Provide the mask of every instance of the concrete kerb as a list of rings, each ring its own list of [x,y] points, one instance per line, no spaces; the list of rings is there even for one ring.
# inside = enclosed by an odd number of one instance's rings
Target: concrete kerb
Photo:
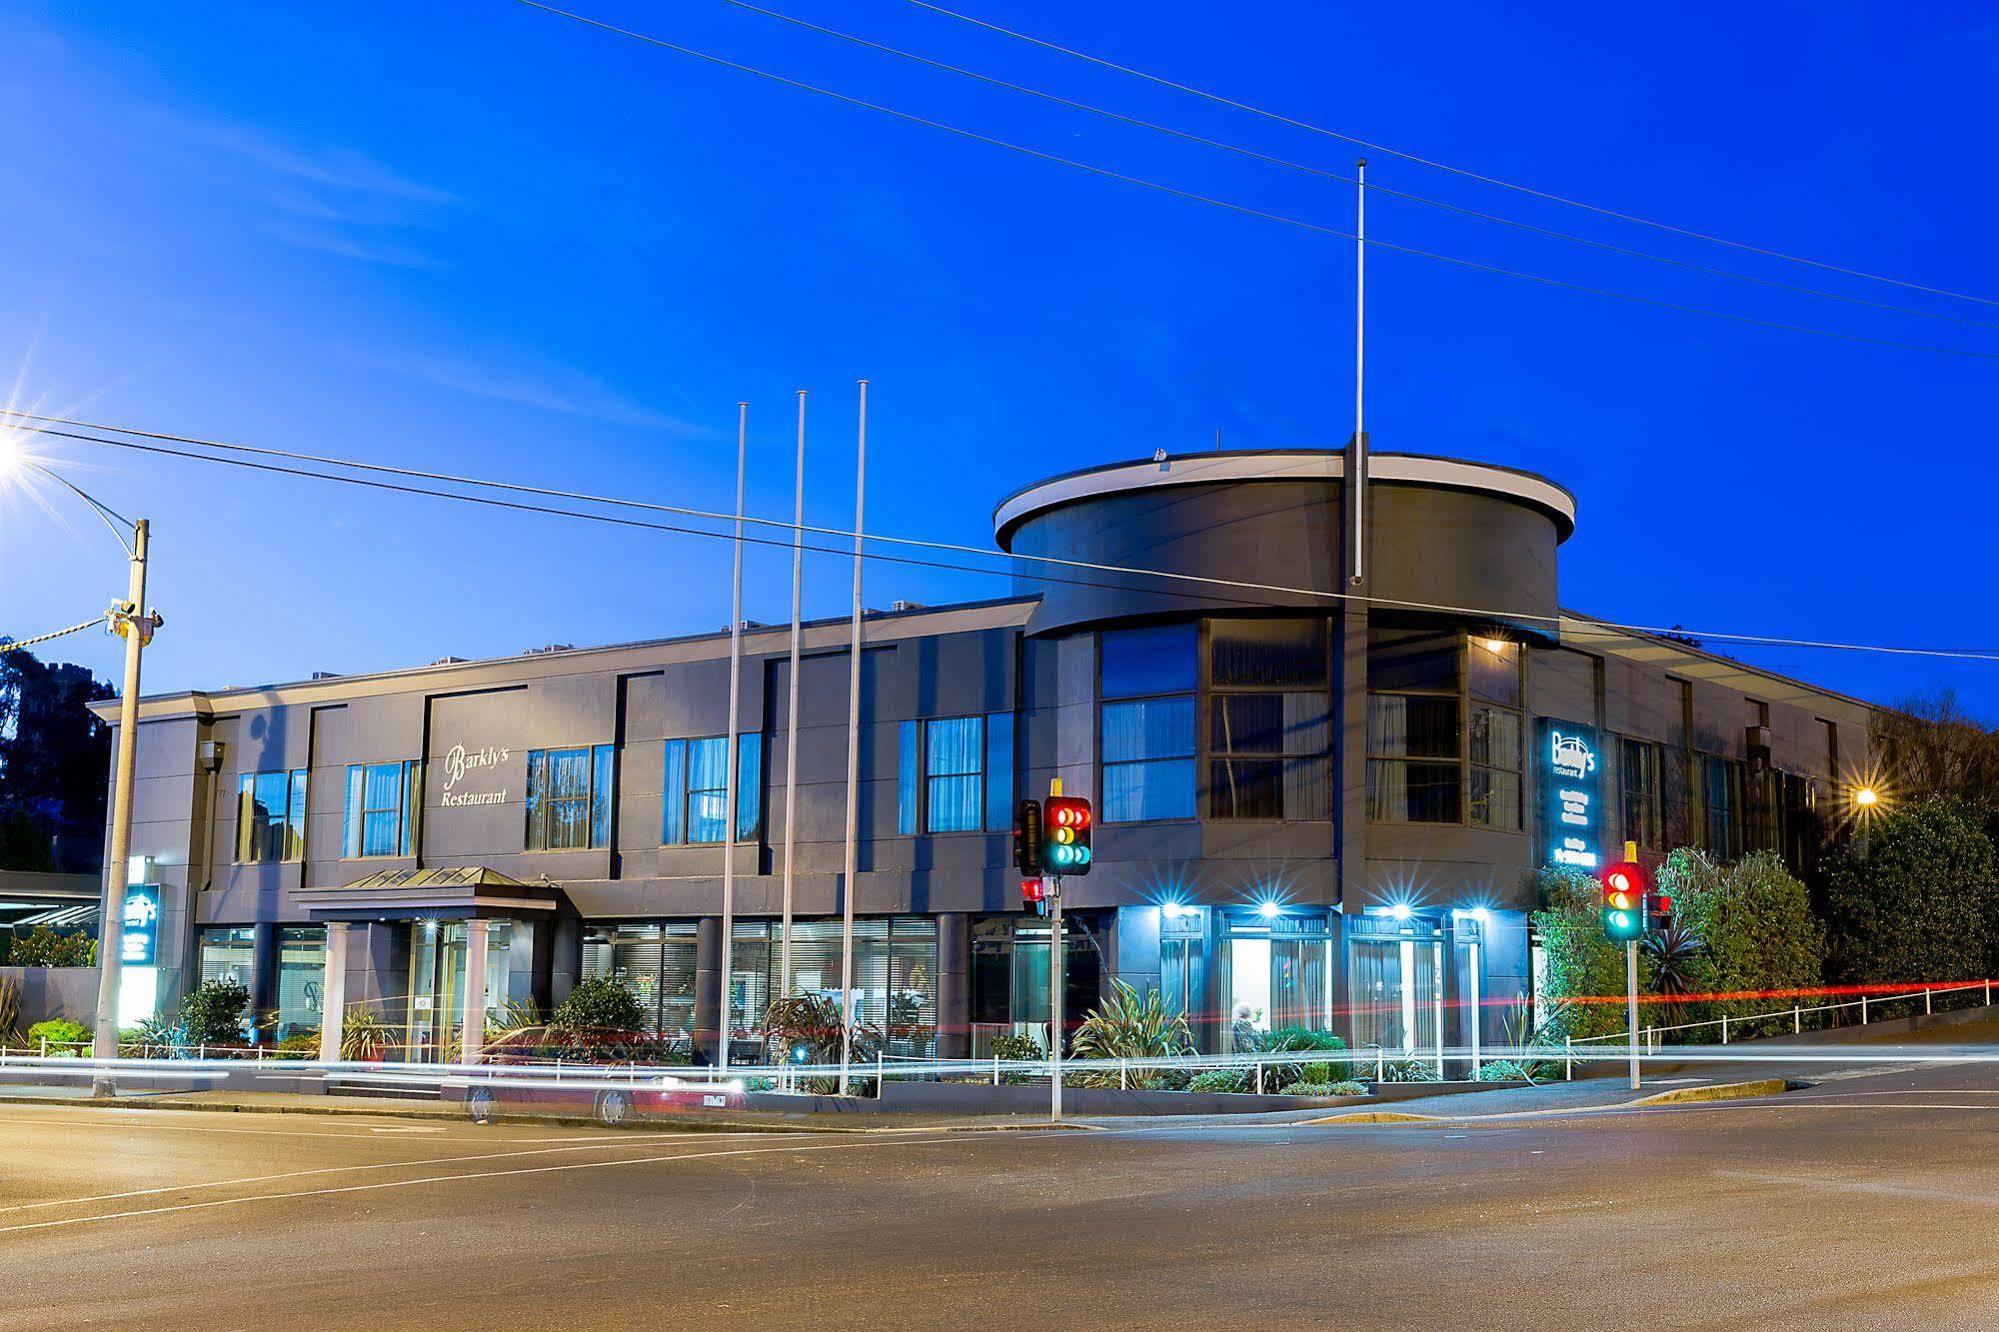
[[[1629,1100],[1594,1105],[1497,1112],[1472,1115],[1447,1115],[1384,1111],[1361,1111],[1294,1121],[1301,1126],[1332,1126],[1419,1123],[1454,1124],[1577,1116],[1611,1113],[1669,1105],[1758,1098],[1779,1095],[1806,1085],[1786,1078],[1767,1078],[1731,1083],[1678,1088]]]

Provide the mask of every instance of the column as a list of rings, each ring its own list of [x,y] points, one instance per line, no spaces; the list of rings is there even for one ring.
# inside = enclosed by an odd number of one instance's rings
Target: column
[[[965,913],[942,913],[937,917],[938,949],[936,1002],[937,1025],[937,1057],[944,1059],[968,1058],[971,1054],[970,1025],[970,916]]]
[[[338,1061],[341,1057],[345,1011],[347,1004],[348,924],[340,922],[328,922],[322,1006],[322,1023],[320,1057],[324,1061]]]
[[[465,982],[463,986],[461,1028],[461,1052],[458,1062],[473,1064],[479,1062],[483,1051],[487,993],[488,947],[491,922],[475,919],[466,921]]]
[[[697,922],[694,1027],[694,1050],[696,1060],[712,1064],[717,1061],[722,1024],[720,981],[722,937],[721,922],[719,916],[705,916]]]
[[[260,921],[252,925],[252,942],[249,1020],[253,1041],[275,1040],[275,1014],[278,1007],[278,938],[276,922]],[[272,1025],[268,1030],[263,1025],[266,1018],[272,1019]]]

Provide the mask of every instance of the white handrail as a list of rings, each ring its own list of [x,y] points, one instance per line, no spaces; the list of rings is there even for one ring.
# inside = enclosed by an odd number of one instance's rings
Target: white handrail
[[[1812,1006],[1793,1005],[1789,1008],[1742,1016],[1721,1015],[1721,1017],[1667,1026],[1649,1026],[1644,1029],[1648,1040],[1667,1033],[1720,1025],[1723,1045],[1727,1043],[1731,1023],[1739,1030],[1743,1025],[1772,1018],[1792,1017],[1794,1033],[1802,1032],[1802,1015],[1858,1007],[1862,1013],[1862,1026],[1867,1023],[1869,1006],[1922,998],[1925,1002],[1925,1013],[1933,1012],[1931,996],[1983,988],[1989,1006],[1991,980],[1913,988],[1905,992],[1872,995],[1863,993],[1857,999]],[[1630,1029],[1604,1035],[1572,1038],[1574,1044],[1593,1042],[1630,1042]]]

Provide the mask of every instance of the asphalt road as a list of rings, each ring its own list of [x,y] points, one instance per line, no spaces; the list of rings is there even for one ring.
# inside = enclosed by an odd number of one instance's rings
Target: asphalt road
[[[1959,1066],[1848,1077],[1776,1099],[1567,1116],[1362,1127],[1179,1125],[1059,1132],[665,1135],[571,1128],[0,1104],[0,1327],[558,1328],[710,1325],[958,1327],[1981,1328],[1999,1325],[1999,1070]]]

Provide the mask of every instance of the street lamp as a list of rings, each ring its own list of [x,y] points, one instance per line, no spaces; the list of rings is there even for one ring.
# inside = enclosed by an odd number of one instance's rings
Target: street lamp
[[[0,435],[0,482],[11,482],[31,473],[54,482],[84,501],[112,533],[129,560],[127,599],[113,603],[105,616],[112,630],[124,640],[124,659],[110,837],[105,860],[105,885],[100,914],[99,947],[99,991],[92,1053],[98,1061],[114,1059],[117,1053],[124,900],[123,878],[130,856],[137,714],[143,650],[163,621],[157,612],[144,611],[150,522],[127,519],[27,454],[16,438]],[[100,1066],[93,1079],[93,1094],[112,1095],[116,1089],[108,1067]]]

